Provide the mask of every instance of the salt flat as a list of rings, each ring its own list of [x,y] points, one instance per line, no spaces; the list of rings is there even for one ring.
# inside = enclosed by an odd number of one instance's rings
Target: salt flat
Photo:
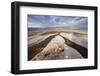
[[[67,38],[72,41],[82,46],[87,48],[88,44],[87,42],[88,38],[87,40],[87,35],[85,33],[84,35],[76,34],[76,35],[72,33],[60,33],[60,35],[65,36],[63,37]]]
[[[74,59],[74,58],[76,59],[76,58],[83,58],[80,53],[77,52],[75,49],[72,48],[65,44],[65,40],[61,36],[58,35],[49,42],[49,44],[39,53],[32,60],[51,60],[51,59]],[[57,48],[55,49],[55,48]],[[57,50],[56,49],[57,49]],[[54,52],[55,51],[55,52]],[[47,55],[46,55],[47,54]]]
[[[52,28],[54,29],[45,29],[29,32],[30,33],[28,37],[28,53],[29,51],[28,56],[30,57],[29,60],[48,60],[63,59],[80,59],[85,57],[86,58],[87,58],[87,54],[88,50],[87,51],[88,45],[88,40],[87,42],[88,38],[87,31],[83,30],[77,30],[62,28],[54,28],[56,29]]]

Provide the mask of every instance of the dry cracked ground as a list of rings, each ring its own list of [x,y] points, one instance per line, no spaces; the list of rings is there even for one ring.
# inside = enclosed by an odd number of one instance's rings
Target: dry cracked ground
[[[64,59],[78,59],[87,58],[88,56],[88,49],[87,51],[88,46],[87,37],[88,39],[87,31],[81,30],[75,30],[60,28],[55,29],[57,28],[53,29],[37,30],[34,31],[32,30],[28,32],[28,60],[49,60]]]

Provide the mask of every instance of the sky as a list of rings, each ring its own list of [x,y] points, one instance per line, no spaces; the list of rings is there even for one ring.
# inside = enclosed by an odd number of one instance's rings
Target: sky
[[[27,18],[28,22],[28,27],[31,28],[41,28],[56,27],[63,27],[75,29],[87,29],[88,25],[88,17],[73,16],[60,16],[46,15],[28,15],[28,20]]]

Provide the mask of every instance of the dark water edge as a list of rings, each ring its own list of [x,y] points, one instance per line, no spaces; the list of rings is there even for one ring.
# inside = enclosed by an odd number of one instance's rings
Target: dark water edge
[[[66,44],[71,47],[77,50],[84,58],[88,58],[88,49],[82,46],[77,44],[78,43],[75,43],[64,37],[60,35],[60,36],[64,38]]]
[[[30,60],[37,54],[43,50],[47,45],[56,35],[51,35],[53,36],[50,36],[41,42],[32,46],[29,46],[28,49],[28,60]]]

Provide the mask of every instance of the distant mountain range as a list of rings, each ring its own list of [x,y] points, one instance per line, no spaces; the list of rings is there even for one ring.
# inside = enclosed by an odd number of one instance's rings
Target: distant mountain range
[[[66,27],[54,27],[42,28],[37,27],[33,28],[28,27],[28,31],[36,31],[41,30],[45,30],[49,29],[47,30],[52,29],[70,29],[83,30],[87,30],[87,28],[85,27],[76,28]]]

